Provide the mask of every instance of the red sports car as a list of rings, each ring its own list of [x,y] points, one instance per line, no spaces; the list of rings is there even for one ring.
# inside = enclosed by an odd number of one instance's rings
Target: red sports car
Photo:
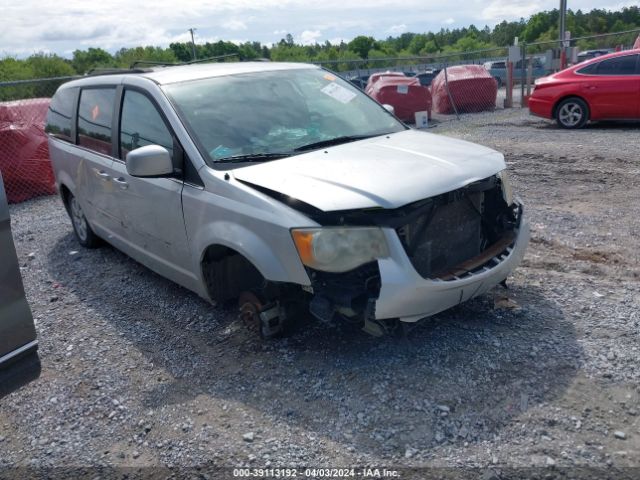
[[[560,72],[537,80],[534,91],[529,100],[530,113],[544,118],[555,119],[561,128],[581,128],[590,120],[621,119],[619,120],[640,119],[640,49],[619,52],[598,57],[573,66]]]

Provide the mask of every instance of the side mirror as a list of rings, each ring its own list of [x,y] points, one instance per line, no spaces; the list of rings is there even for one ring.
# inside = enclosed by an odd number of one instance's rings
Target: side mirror
[[[149,145],[130,151],[126,156],[126,168],[129,175],[136,177],[161,177],[173,174],[174,168],[169,151],[164,147],[157,145]]]
[[[383,104],[382,106],[389,112],[392,114],[395,114],[395,109],[392,105],[388,104]]]

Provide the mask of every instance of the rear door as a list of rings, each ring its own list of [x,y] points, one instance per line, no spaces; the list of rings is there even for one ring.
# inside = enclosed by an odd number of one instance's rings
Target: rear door
[[[77,122],[77,146],[81,149],[80,159],[83,181],[77,185],[77,195],[83,209],[92,226],[100,233],[107,236],[122,236],[122,229],[116,211],[117,206],[115,202],[113,178],[116,173],[113,168],[113,147],[112,143],[116,88],[115,86],[96,87],[83,88],[80,93]]]
[[[637,68],[639,55],[635,54],[630,54],[607,59],[589,66],[576,72],[589,77],[583,84],[584,94],[590,105],[592,119],[629,119],[638,118],[640,114],[640,75]]]
[[[192,276],[189,272],[191,261],[182,208],[183,168],[184,158],[183,153],[171,128],[155,102],[144,90],[126,85],[119,93],[119,154],[113,165],[114,175],[113,182],[116,192],[119,216],[126,233],[129,253],[156,271],[183,284],[192,281]],[[159,145],[170,151],[175,167],[175,176],[167,178],[140,178],[129,175],[126,168],[126,155],[130,151],[148,145]]]

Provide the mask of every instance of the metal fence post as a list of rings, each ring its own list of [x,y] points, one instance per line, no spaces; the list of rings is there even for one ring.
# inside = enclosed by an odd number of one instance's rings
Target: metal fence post
[[[507,60],[506,67],[506,97],[505,99],[504,108],[513,108],[513,89],[514,85],[513,76],[513,62]]]
[[[521,46],[521,70],[520,74],[521,88],[521,101],[520,106],[523,107],[525,106],[525,92],[526,70],[526,42],[523,42]]]
[[[457,108],[450,91],[448,81],[448,75],[447,71],[448,67],[448,64],[445,64],[444,71],[445,82],[445,86],[449,100],[454,110],[457,120],[460,120],[460,117]]]

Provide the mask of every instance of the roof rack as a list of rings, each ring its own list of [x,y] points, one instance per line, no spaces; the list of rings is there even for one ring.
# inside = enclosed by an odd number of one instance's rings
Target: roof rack
[[[188,65],[198,63],[203,63],[212,61],[216,61],[221,59],[238,56],[237,52],[223,55],[194,60],[186,62],[180,62],[176,63],[156,61],[138,60],[131,64],[130,69],[135,69],[137,65],[162,66],[175,66]]]

